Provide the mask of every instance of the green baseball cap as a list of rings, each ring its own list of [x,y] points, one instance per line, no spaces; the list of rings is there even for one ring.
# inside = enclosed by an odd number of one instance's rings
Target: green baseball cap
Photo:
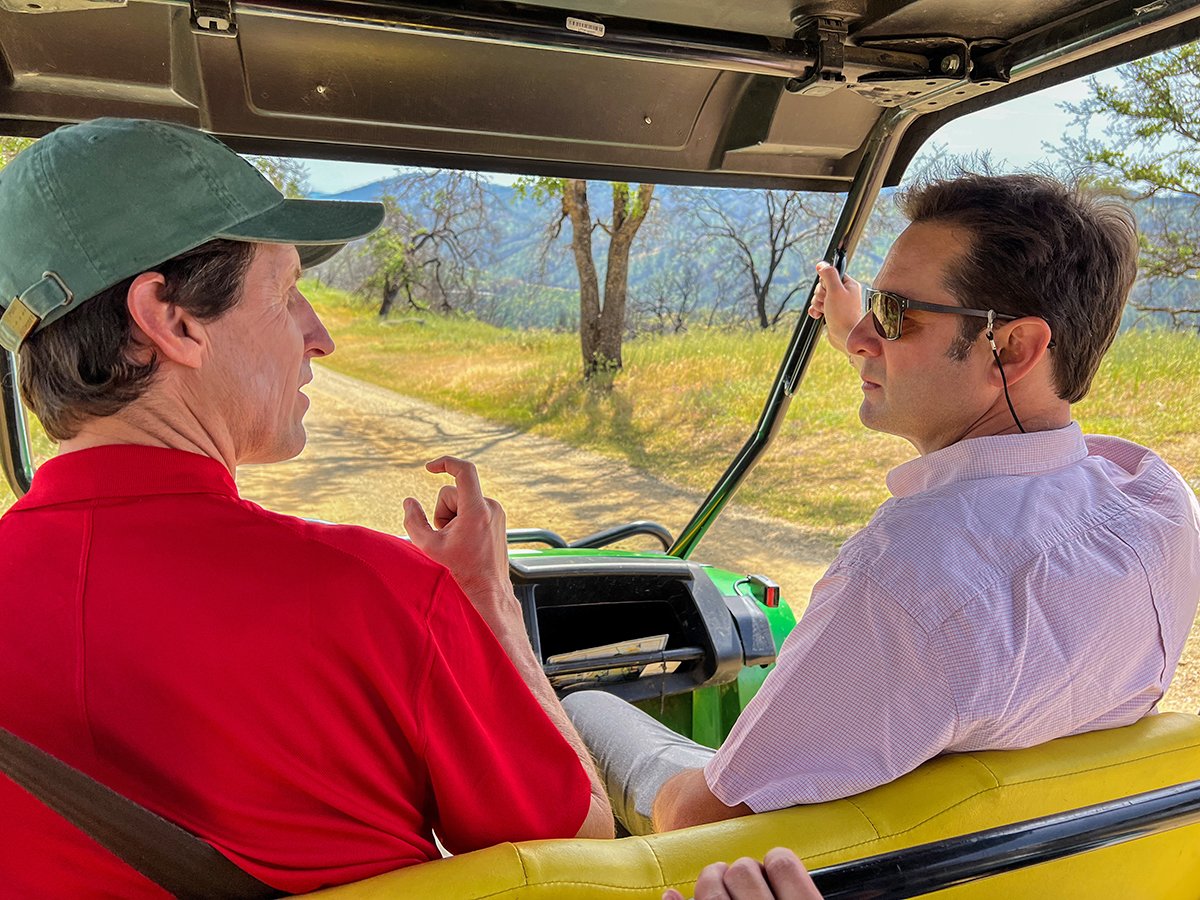
[[[313,266],[335,255],[346,243],[369,234],[381,224],[384,208],[378,203],[286,199],[256,168],[212,136],[186,126],[146,120],[104,118],[58,129],[19,153],[0,173],[0,346],[14,352],[28,334],[58,319],[105,289],[214,238],[296,245],[303,267]]]

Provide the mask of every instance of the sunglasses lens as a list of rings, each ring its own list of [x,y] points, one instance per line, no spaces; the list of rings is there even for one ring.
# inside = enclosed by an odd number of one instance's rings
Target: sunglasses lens
[[[882,337],[888,340],[897,340],[900,331],[901,307],[899,301],[894,297],[882,292],[875,291],[871,294],[870,305],[876,331]]]

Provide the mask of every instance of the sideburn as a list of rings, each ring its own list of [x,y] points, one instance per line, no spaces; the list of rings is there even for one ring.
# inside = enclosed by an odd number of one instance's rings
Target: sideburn
[[[966,361],[970,355],[974,341],[966,338],[961,334],[956,334],[947,348],[946,352],[946,356],[953,361],[961,363]]]

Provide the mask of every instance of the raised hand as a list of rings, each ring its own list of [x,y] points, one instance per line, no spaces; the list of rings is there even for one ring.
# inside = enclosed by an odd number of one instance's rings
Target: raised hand
[[[475,466],[470,461],[444,455],[426,464],[427,471],[451,475],[456,483],[440,488],[431,525],[420,503],[412,497],[404,499],[405,527],[412,542],[429,557],[448,568],[459,586],[493,628],[498,627],[497,615],[503,616],[503,624],[508,624],[515,604],[508,574],[508,566],[505,512],[498,502],[483,495]]]
[[[839,277],[837,269],[825,261],[819,261],[816,266],[819,283],[808,311],[813,318],[825,317],[828,339],[837,350],[845,353],[847,336],[863,315],[860,284],[848,275]]]

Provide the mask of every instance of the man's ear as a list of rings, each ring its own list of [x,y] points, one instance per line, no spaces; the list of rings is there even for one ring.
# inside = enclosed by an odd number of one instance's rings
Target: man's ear
[[[1004,375],[1010,386],[1026,376],[1046,357],[1047,347],[1051,340],[1051,329],[1045,320],[1035,316],[1026,316],[996,327],[994,332],[996,345],[1003,368]],[[999,387],[1001,381],[999,369],[994,369],[993,377]]]
[[[165,278],[157,272],[144,272],[134,279],[127,293],[127,307],[134,324],[134,336],[136,341],[147,354],[153,354],[189,368],[198,368],[202,360],[203,332],[200,321],[165,297]]]

